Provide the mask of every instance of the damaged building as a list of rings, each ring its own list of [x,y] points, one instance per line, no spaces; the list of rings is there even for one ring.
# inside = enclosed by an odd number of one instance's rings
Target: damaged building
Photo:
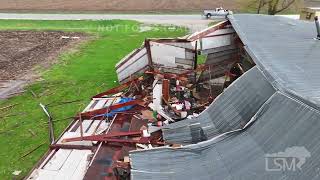
[[[314,23],[274,16],[238,14],[228,16],[228,19],[204,30],[182,38],[154,39],[146,39],[142,46],[123,58],[115,67],[120,85],[94,96],[88,106],[81,112],[77,114],[74,120],[57,140],[50,130],[51,142],[50,149],[36,165],[26,179],[30,180],[65,179],[158,179],[226,179],[230,180],[243,179],[318,179],[320,144],[316,139],[320,125],[319,107],[320,103],[318,73],[320,46]],[[268,158],[282,157],[298,158],[297,170],[285,171],[276,169]],[[205,58],[205,64],[198,64],[200,58]],[[47,109],[43,107],[49,118],[49,124],[51,119]]]

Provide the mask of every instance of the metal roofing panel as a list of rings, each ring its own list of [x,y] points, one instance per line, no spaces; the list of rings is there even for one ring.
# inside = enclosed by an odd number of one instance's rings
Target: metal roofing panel
[[[320,107],[320,81],[316,78],[320,76],[320,63],[319,59],[320,55],[320,41],[314,39],[316,36],[316,31],[314,22],[295,20],[283,17],[263,15],[236,14],[238,15],[228,16],[231,23],[245,45],[247,50],[261,71],[265,74],[269,81],[271,83],[280,90],[290,94],[299,98],[305,102],[318,108]]]
[[[137,151],[131,152],[130,156],[132,160],[132,179],[137,179],[141,180],[146,179],[199,179],[240,180],[263,179],[267,180],[272,179],[292,180],[313,179],[317,179],[319,174],[316,169],[320,164],[320,144],[316,137],[320,134],[318,128],[320,125],[320,112],[305,104],[291,98],[281,93],[275,93],[264,105],[255,116],[250,126],[242,132],[237,132],[222,139],[214,139],[176,149],[170,148],[161,148],[145,151]],[[301,170],[273,171],[267,170],[272,166],[266,166],[268,154],[276,157],[277,154],[283,157],[289,157],[296,158],[302,162]]]
[[[265,78],[256,67],[254,67],[242,76],[226,89],[224,93],[217,97],[213,103],[195,119],[181,121],[164,127],[163,132],[164,138],[166,141],[185,144],[190,143],[195,143],[212,138],[223,133],[243,128],[250,120],[256,112],[262,105],[275,91]]]

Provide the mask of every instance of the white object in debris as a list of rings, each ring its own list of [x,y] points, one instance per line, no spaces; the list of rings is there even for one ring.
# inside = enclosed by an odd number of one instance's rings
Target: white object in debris
[[[165,120],[164,122],[163,120],[163,125],[169,125],[169,120]]]
[[[118,93],[113,95],[113,97],[118,97],[122,95],[123,93],[124,92],[120,92]]]
[[[184,106],[184,104],[176,104],[175,107],[177,110],[182,110]]]
[[[74,36],[76,37],[72,37],[72,39],[80,39],[80,37]]]
[[[161,108],[162,110],[162,105],[161,107],[162,101],[162,84],[157,84],[154,86],[153,93],[153,106],[156,111],[160,110]]]
[[[184,101],[185,106],[187,110],[190,110],[191,106],[191,103],[188,101]]]
[[[148,146],[146,145],[137,143],[136,146],[142,149],[148,149]]]
[[[199,114],[195,113],[192,114],[194,115],[190,115],[186,118],[191,119],[195,118],[199,116]]]
[[[182,118],[186,118],[188,113],[185,111],[184,111],[180,113],[181,117]]]
[[[142,137],[150,137],[152,135],[147,131],[149,130],[144,130],[143,129],[142,134],[143,132]]]
[[[200,115],[196,113],[193,113],[193,114],[194,117],[198,117]]]
[[[176,80],[176,84],[178,87],[180,83],[179,80]]]
[[[166,114],[165,113],[162,109],[160,110],[158,110],[157,113],[159,114],[167,120],[171,122],[175,122],[171,117]]]
[[[22,171],[15,170],[12,174],[16,176],[20,175],[20,174]]]

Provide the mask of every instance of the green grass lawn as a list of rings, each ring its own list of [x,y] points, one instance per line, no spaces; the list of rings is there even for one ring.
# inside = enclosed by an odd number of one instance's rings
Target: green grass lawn
[[[141,45],[143,41],[146,37],[174,37],[181,36],[186,34],[186,30],[182,28],[174,30],[164,27],[141,33],[137,30],[139,25],[137,22],[116,20],[106,21],[42,21],[0,20],[0,30],[58,30],[84,32],[90,33],[93,39],[80,45],[77,49],[63,54],[59,58],[59,62],[48,70],[39,70],[44,81],[36,82],[26,88],[25,94],[0,102],[0,108],[14,104],[18,104],[11,109],[7,110],[0,110],[0,179],[12,179],[12,172],[15,170],[22,170],[21,176],[26,175],[33,166],[48,149],[48,136],[47,119],[39,107],[39,103],[54,105],[61,102],[75,100],[81,100],[75,103],[57,106],[49,106],[49,110],[57,122],[55,122],[55,136],[57,137],[71,121],[64,118],[75,116],[74,115],[81,110],[90,102],[90,97],[100,92],[117,85],[114,65],[122,58],[131,51]],[[21,158],[24,154],[43,143],[45,144],[25,158]],[[34,97],[31,92],[33,92],[39,97]],[[3,117],[7,115],[13,115],[8,117]]]

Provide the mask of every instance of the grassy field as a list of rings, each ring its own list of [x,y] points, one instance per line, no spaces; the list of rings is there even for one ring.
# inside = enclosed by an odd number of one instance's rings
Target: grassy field
[[[26,88],[25,94],[0,102],[0,108],[10,105],[16,105],[8,110],[0,110],[0,179],[12,179],[12,172],[16,170],[22,170],[21,176],[25,175],[39,159],[48,150],[48,136],[47,119],[39,107],[39,103],[49,104],[49,110],[53,116],[55,121],[55,135],[58,136],[69,123],[71,119],[65,119],[71,117],[84,108],[89,101],[90,97],[102,91],[117,85],[114,65],[123,57],[141,44],[146,37],[174,37],[186,34],[186,30],[182,28],[173,29],[168,27],[154,28],[153,30],[145,32],[139,32],[139,23],[132,21],[121,21],[117,20],[107,21],[31,21],[9,20],[0,20],[0,30],[53,30],[76,31],[89,33],[93,38],[89,41],[82,44],[77,48],[61,55],[58,63],[48,70],[38,68],[43,80],[34,83]],[[25,157],[21,157],[41,144],[40,148]],[[60,102],[79,100],[75,103],[59,105]]]

